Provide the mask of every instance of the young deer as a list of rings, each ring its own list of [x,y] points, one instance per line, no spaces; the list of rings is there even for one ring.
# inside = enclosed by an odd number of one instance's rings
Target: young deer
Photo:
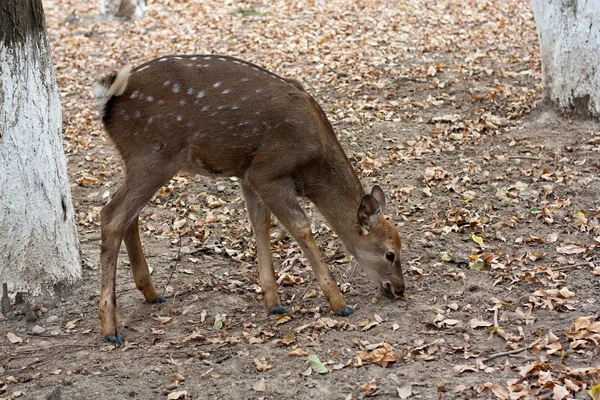
[[[280,304],[270,247],[270,220],[272,212],[301,246],[333,311],[344,317],[354,312],[346,303],[318,250],[307,217],[296,198],[303,195],[316,205],[346,246],[388,297],[396,298],[405,291],[400,259],[401,242],[397,230],[382,216],[386,197],[379,186],[374,186],[370,195],[366,194],[323,111],[312,97],[305,92],[297,82],[284,79],[253,64],[229,57],[209,55],[160,57],[133,69],[127,67],[100,80],[95,89],[102,111],[102,122],[125,162],[125,181],[101,212],[101,289],[99,307],[102,332],[108,342],[124,343],[117,327],[115,287],[116,265],[121,241],[125,242],[135,283],[148,302],[163,302],[151,281],[139,238],[138,215],[153,194],[179,171],[212,176],[234,176],[239,178],[257,243],[259,278],[267,310],[276,314],[288,312]]]

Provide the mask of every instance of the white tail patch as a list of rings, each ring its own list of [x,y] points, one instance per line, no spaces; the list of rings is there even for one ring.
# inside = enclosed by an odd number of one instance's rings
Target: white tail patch
[[[117,73],[112,83],[106,78],[103,79],[94,86],[94,93],[97,98],[98,104],[102,111],[103,111],[106,104],[112,96],[120,96],[125,92],[131,70],[131,66],[125,66]]]

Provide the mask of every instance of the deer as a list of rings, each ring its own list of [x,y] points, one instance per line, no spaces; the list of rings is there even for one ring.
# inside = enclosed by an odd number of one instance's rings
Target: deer
[[[400,257],[401,241],[398,231],[384,216],[386,200],[383,190],[377,184],[367,194],[324,111],[296,80],[283,78],[252,63],[228,56],[212,55],[169,55],[152,60],[133,68],[126,66],[101,78],[94,89],[101,112],[103,126],[123,160],[125,173],[124,182],[101,211],[101,284],[99,311],[102,335],[109,343],[124,344],[124,338],[118,330],[115,287],[117,259],[121,243],[125,243],[135,284],[149,304],[164,302],[152,282],[139,236],[139,214],[158,189],[167,184],[176,173],[189,173],[212,177],[238,177],[255,238],[259,280],[265,306],[270,314],[283,314],[289,312],[281,305],[270,245],[271,215],[275,216],[300,246],[332,311],[339,316],[349,316],[355,310],[348,306],[318,248],[307,216],[297,198],[307,198],[315,205],[347,249],[386,296],[395,299],[403,295],[405,288]]]

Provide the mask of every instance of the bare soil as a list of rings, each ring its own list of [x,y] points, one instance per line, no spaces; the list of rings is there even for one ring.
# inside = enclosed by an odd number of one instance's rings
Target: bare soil
[[[576,385],[565,398],[587,398],[586,392],[596,383],[593,373],[569,374],[575,368],[599,368],[598,341],[572,348],[573,339],[566,334],[578,318],[600,316],[600,278],[596,262],[600,240],[599,207],[600,127],[596,121],[566,118],[539,104],[539,64],[536,59],[471,74],[460,72],[452,52],[438,50],[434,58],[449,66],[434,73],[436,82],[446,82],[443,88],[433,84],[433,77],[404,75],[395,78],[395,86],[368,90],[372,98],[385,98],[392,89],[400,110],[393,119],[332,118],[342,143],[367,188],[378,182],[389,196],[387,214],[397,226],[406,248],[402,256],[407,285],[407,299],[395,301],[385,300],[329,230],[316,209],[306,202],[321,249],[355,314],[345,318],[332,315],[298,247],[273,220],[273,246],[278,274],[289,278],[279,291],[285,306],[292,311],[289,322],[266,314],[257,284],[255,248],[237,181],[181,175],[164,188],[142,212],[142,240],[155,284],[168,301],[162,304],[147,304],[134,286],[123,245],[117,273],[117,298],[120,327],[128,345],[118,348],[102,342],[97,314],[100,235],[97,213],[122,180],[119,159],[94,120],[90,136],[97,146],[79,147],[70,135],[66,140],[73,199],[76,204],[83,268],[83,281],[52,299],[24,299],[41,309],[27,320],[26,305],[16,305],[0,323],[0,398],[63,399],[163,399],[175,392],[194,399],[300,399],[397,398],[409,386],[414,399],[503,398],[491,388],[497,386],[518,394],[517,382],[527,388],[519,398],[551,398],[555,386],[539,384],[540,375],[519,374],[522,367],[536,362],[545,365],[556,385],[568,386],[565,377]],[[366,361],[364,354],[386,342],[398,359],[386,366]],[[305,356],[289,356],[297,348],[314,355],[330,370],[326,375],[312,372]],[[332,98],[345,99],[333,89],[330,98],[323,89],[314,94],[330,115]],[[505,89],[510,86],[525,100],[511,105]],[[24,340],[16,345],[6,340],[9,331]],[[494,354],[527,347],[523,352],[491,358]],[[77,112],[74,102],[68,98],[65,114]],[[209,195],[224,203],[208,209]],[[98,170],[91,185],[81,177]],[[374,379],[377,390],[372,393],[364,385]],[[214,325],[217,314],[224,322],[220,329]],[[51,4],[49,14],[65,10]],[[534,53],[535,39],[524,43]],[[174,227],[181,218],[188,218],[184,226]],[[35,326],[44,328],[43,333],[32,333]],[[559,351],[552,341],[553,334],[558,338]],[[50,15],[49,30],[57,29]],[[67,133],[73,120],[66,116]],[[194,210],[200,218],[189,219]]]

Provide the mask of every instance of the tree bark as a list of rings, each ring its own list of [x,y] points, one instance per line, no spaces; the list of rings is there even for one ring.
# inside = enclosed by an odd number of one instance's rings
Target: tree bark
[[[591,115],[596,117],[600,116],[600,1],[594,0],[533,0],[533,8],[539,37],[542,63],[543,97],[565,111],[572,111],[587,116]]]
[[[100,0],[101,14],[114,17],[129,19],[135,19],[140,18],[144,15],[146,7],[146,0]]]
[[[81,266],[69,184],[61,137],[62,120],[59,94],[50,55],[50,46],[46,31],[41,0],[3,0],[0,4],[0,283],[7,282],[9,291],[26,291],[37,296],[44,290],[52,292],[56,285],[72,282],[81,277]]]

